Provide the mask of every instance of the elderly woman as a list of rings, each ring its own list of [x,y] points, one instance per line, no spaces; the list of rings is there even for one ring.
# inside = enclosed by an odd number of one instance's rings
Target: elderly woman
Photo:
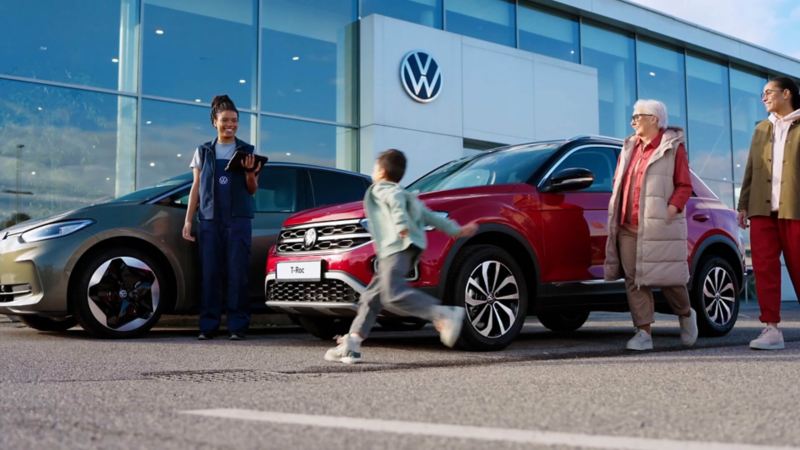
[[[694,345],[698,334],[695,311],[691,308],[687,287],[689,272],[687,260],[687,225],[683,210],[692,190],[683,130],[667,126],[667,112],[664,103],[653,100],[639,100],[635,103],[631,123],[634,134],[625,140],[615,173],[612,195],[609,204],[609,234],[606,247],[605,276],[606,280],[615,280],[624,276],[629,306],[637,332],[627,343],[628,350],[649,350],[653,348],[651,325],[654,321],[654,304],[652,288],[659,287],[675,313],[679,316],[682,343],[687,346]]]

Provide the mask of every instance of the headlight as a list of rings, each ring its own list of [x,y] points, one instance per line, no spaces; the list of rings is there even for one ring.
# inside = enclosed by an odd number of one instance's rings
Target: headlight
[[[66,236],[89,226],[95,222],[92,220],[84,219],[82,220],[76,220],[52,223],[35,228],[26,232],[21,235],[21,239],[25,242],[34,242]]]

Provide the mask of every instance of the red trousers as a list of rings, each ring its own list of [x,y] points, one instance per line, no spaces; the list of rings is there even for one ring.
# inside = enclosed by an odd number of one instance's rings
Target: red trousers
[[[761,312],[760,321],[764,323],[780,323],[781,279],[781,266],[780,257],[782,253],[796,293],[800,295],[800,220],[778,219],[776,215],[770,216],[754,216],[750,218],[751,253],[756,285],[756,292]]]

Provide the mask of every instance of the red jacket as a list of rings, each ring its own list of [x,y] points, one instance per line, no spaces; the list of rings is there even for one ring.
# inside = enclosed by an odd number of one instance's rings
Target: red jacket
[[[637,143],[629,164],[625,172],[625,177],[623,181],[622,201],[620,219],[620,224],[632,229],[638,229],[639,204],[641,187],[649,160],[654,150],[659,147],[664,133],[663,128],[654,139],[646,147],[641,139]],[[691,195],[692,189],[687,153],[682,143],[678,148],[675,158],[675,168],[673,178],[675,189],[668,203],[682,211]],[[631,191],[631,182],[634,183],[633,199],[628,198]],[[631,172],[636,168],[635,174]]]

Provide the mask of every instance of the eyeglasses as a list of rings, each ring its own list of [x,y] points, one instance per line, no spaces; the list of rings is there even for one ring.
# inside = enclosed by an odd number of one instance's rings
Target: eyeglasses
[[[651,117],[654,115],[652,114],[635,114],[631,116],[631,122],[635,122],[640,120],[643,117]]]
[[[767,97],[770,93],[779,93],[783,91],[783,89],[765,89],[762,93],[761,98]]]

